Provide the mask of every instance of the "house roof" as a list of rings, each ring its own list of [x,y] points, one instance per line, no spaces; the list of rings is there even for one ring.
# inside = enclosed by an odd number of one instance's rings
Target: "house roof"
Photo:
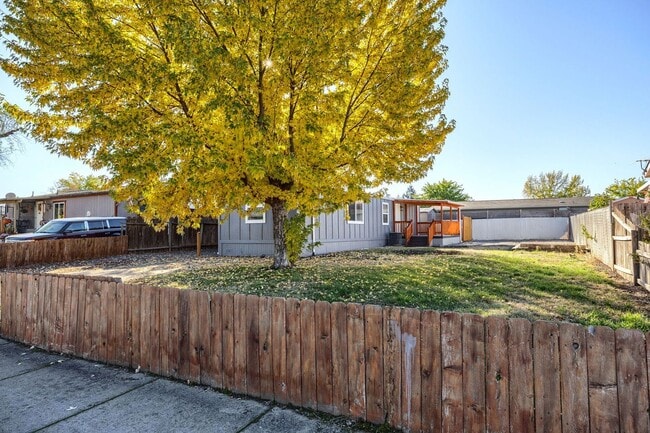
[[[637,191],[639,193],[646,191],[650,191],[650,181],[648,181],[640,187],[639,188]]]
[[[63,191],[55,193],[22,197],[17,197],[10,193],[6,194],[5,198],[0,198],[0,203],[30,201],[43,201],[48,200],[90,196],[105,195],[109,195],[111,191],[105,190],[86,190],[82,191]]]
[[[464,206],[463,210],[477,210],[500,209],[551,208],[582,207],[589,207],[591,201],[593,197],[574,197],[572,198],[536,199],[520,199],[498,200],[480,200],[459,202]]]
[[[421,206],[425,207],[440,206],[446,206],[456,208],[462,207],[464,205],[459,202],[455,202],[447,200],[437,200],[415,199],[406,199],[396,198],[392,200],[396,203],[401,203],[411,205]]]

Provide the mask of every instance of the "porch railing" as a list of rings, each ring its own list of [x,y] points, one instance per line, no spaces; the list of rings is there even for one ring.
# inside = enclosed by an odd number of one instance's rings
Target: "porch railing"
[[[431,246],[433,238],[435,237],[436,233],[436,228],[437,222],[434,220],[429,223],[428,228],[428,245]]]
[[[428,233],[430,222],[426,221],[424,222],[418,222],[417,225],[417,234],[420,235],[424,235]]]
[[[395,220],[393,223],[393,233],[400,233],[404,234],[407,226],[409,224],[413,221],[410,220]]]
[[[460,235],[460,222],[458,221],[442,221],[441,234],[446,235],[456,236]]]
[[[411,238],[413,234],[413,226],[412,221],[408,221],[408,222],[405,228],[404,233],[405,241],[405,245],[408,245]]]

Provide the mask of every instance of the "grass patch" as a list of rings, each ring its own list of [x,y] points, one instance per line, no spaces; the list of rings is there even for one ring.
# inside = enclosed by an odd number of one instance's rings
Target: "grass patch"
[[[597,267],[587,255],[536,251],[467,250],[385,248],[373,250],[340,253],[301,260],[294,268],[276,271],[270,269],[270,261],[266,259],[228,262],[226,257],[222,265],[152,277],[142,281],[151,284],[202,290],[319,300],[363,303],[476,313],[484,316],[493,315],[567,321],[588,325],[603,325],[615,328],[635,328],[650,332],[650,294],[628,288]]]

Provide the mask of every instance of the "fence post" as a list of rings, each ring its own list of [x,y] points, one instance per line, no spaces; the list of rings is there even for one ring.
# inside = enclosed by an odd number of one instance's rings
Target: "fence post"
[[[639,230],[631,230],[631,247],[632,261],[633,281],[633,285],[638,285],[638,281],[640,276],[640,259],[638,255],[639,245]]]
[[[196,236],[196,253],[197,257],[200,257],[201,255],[202,232],[203,230],[203,222],[201,222],[198,230]]]
[[[611,253],[609,266],[613,271],[616,263],[616,253],[615,242],[614,237],[616,233],[615,228],[616,223],[613,217],[613,205],[611,200],[609,206],[609,211],[610,233],[610,237],[609,241],[611,246]]]
[[[172,232],[173,228],[172,227],[172,223],[171,218],[168,222],[168,228],[167,232],[168,236],[168,249],[170,253],[172,250]]]

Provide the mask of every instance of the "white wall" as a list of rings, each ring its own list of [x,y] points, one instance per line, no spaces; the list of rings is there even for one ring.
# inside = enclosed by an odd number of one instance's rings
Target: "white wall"
[[[473,240],[480,241],[505,240],[570,240],[570,223],[568,217],[542,217],[540,218],[511,218],[489,219],[472,219],[472,234]]]

